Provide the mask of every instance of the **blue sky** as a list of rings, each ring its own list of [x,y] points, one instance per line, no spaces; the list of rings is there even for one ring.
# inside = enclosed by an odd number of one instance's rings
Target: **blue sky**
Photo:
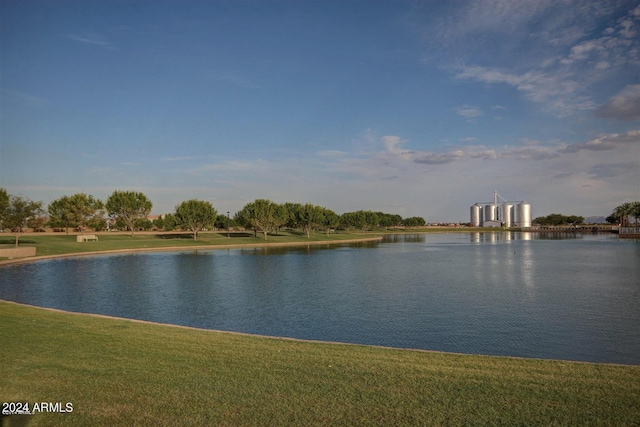
[[[45,202],[82,191],[105,200],[114,189],[143,191],[153,201],[155,214],[171,212],[181,201],[193,198],[211,201],[219,212],[235,212],[256,198],[318,204],[342,213],[362,208],[424,218],[428,221],[469,221],[469,205],[492,199],[494,189],[509,200],[530,202],[534,217],[555,212],[587,216],[608,214],[620,203],[640,199],[640,1],[535,0],[411,1],[151,1],[66,1],[0,0],[0,185],[10,192]]]

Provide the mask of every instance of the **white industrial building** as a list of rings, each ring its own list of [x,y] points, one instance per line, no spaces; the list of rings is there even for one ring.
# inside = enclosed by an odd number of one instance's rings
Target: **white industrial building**
[[[497,191],[494,191],[494,200],[490,202],[477,202],[470,207],[470,220],[471,226],[480,227],[530,227],[532,219],[531,210],[531,205],[524,201],[509,201],[500,196]]]

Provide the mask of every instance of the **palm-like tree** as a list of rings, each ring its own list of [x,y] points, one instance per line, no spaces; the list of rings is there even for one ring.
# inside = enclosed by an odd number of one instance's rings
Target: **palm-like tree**
[[[627,202],[620,205],[613,210],[612,216],[619,220],[622,227],[625,227],[629,225],[629,216],[634,215],[634,203],[638,202],[630,203],[632,202]]]
[[[634,217],[635,221],[635,226],[638,227],[640,216],[640,201],[636,201],[631,203],[631,206],[630,215]]]

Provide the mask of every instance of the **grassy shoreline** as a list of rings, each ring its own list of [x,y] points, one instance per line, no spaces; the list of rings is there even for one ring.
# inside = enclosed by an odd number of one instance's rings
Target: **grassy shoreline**
[[[3,402],[72,402],[72,413],[41,413],[30,416],[30,425],[463,425],[638,425],[640,421],[640,367],[454,354],[290,340],[211,331],[57,311],[0,301],[0,327],[3,349],[0,353],[1,397]]]
[[[147,232],[134,234],[133,238],[129,233],[96,233],[99,241],[77,242],[75,237],[80,233],[73,233],[68,235],[61,233],[32,233],[21,235],[20,246],[36,246],[36,257],[5,259],[0,259],[0,265],[28,262],[59,257],[96,255],[114,253],[192,250],[234,249],[243,248],[325,245],[367,242],[381,240],[380,235],[376,234],[365,235],[352,233],[326,234],[317,233],[309,239],[302,235],[295,233],[282,232],[277,235],[269,235],[268,240],[254,237],[252,233],[231,233],[229,238],[226,233],[216,232],[208,232],[200,233],[197,240],[193,240],[192,235],[187,233],[154,233]],[[13,241],[5,236],[0,236],[0,244],[8,245]]]
[[[344,232],[329,234],[318,232],[312,234],[309,239],[301,232],[281,231],[277,234],[269,234],[268,239],[264,240],[259,232],[256,238],[252,232],[232,232],[228,234],[224,231],[202,232],[198,234],[198,240],[194,240],[189,232],[137,232],[133,237],[127,232],[109,232],[89,233],[98,235],[99,241],[77,242],[75,237],[81,233],[73,232],[68,234],[59,232],[37,233],[21,233],[20,238],[20,246],[32,246],[36,248],[36,256],[21,258],[0,258],[0,265],[20,263],[66,256],[78,256],[133,252],[155,251],[202,250],[248,248],[271,246],[292,246],[329,245],[347,243],[364,243],[381,239],[383,235],[398,234],[412,234],[458,232],[488,232],[499,233],[505,230],[478,228],[441,227],[424,227],[412,229],[404,229],[375,230],[365,234],[360,231]],[[0,235],[0,246],[13,247],[15,239],[14,234],[4,233]]]
[[[376,425],[640,425],[640,366],[630,366],[456,354],[254,336],[40,308],[0,300],[0,397],[3,402],[51,402],[72,403],[74,412],[27,415],[30,426],[48,425]],[[252,236],[226,237],[226,233],[203,233],[195,243],[188,235],[160,236],[143,232],[133,237],[121,234],[99,234],[100,242],[77,243],[74,235],[24,235],[20,239],[37,247],[37,257],[0,262],[27,262],[52,257],[157,250],[182,250],[345,243],[350,240],[379,239],[380,234],[351,234],[303,236],[287,234],[272,236],[265,242]]]

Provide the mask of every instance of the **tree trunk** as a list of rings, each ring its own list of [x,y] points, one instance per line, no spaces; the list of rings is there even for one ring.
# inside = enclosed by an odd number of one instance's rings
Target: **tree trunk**
[[[264,235],[264,239],[266,242],[267,238],[267,232],[265,229],[263,232]]]
[[[193,237],[194,241],[197,240],[197,232],[198,231],[194,230]]]
[[[16,232],[15,248],[16,247],[18,247],[19,243],[19,232]]]

